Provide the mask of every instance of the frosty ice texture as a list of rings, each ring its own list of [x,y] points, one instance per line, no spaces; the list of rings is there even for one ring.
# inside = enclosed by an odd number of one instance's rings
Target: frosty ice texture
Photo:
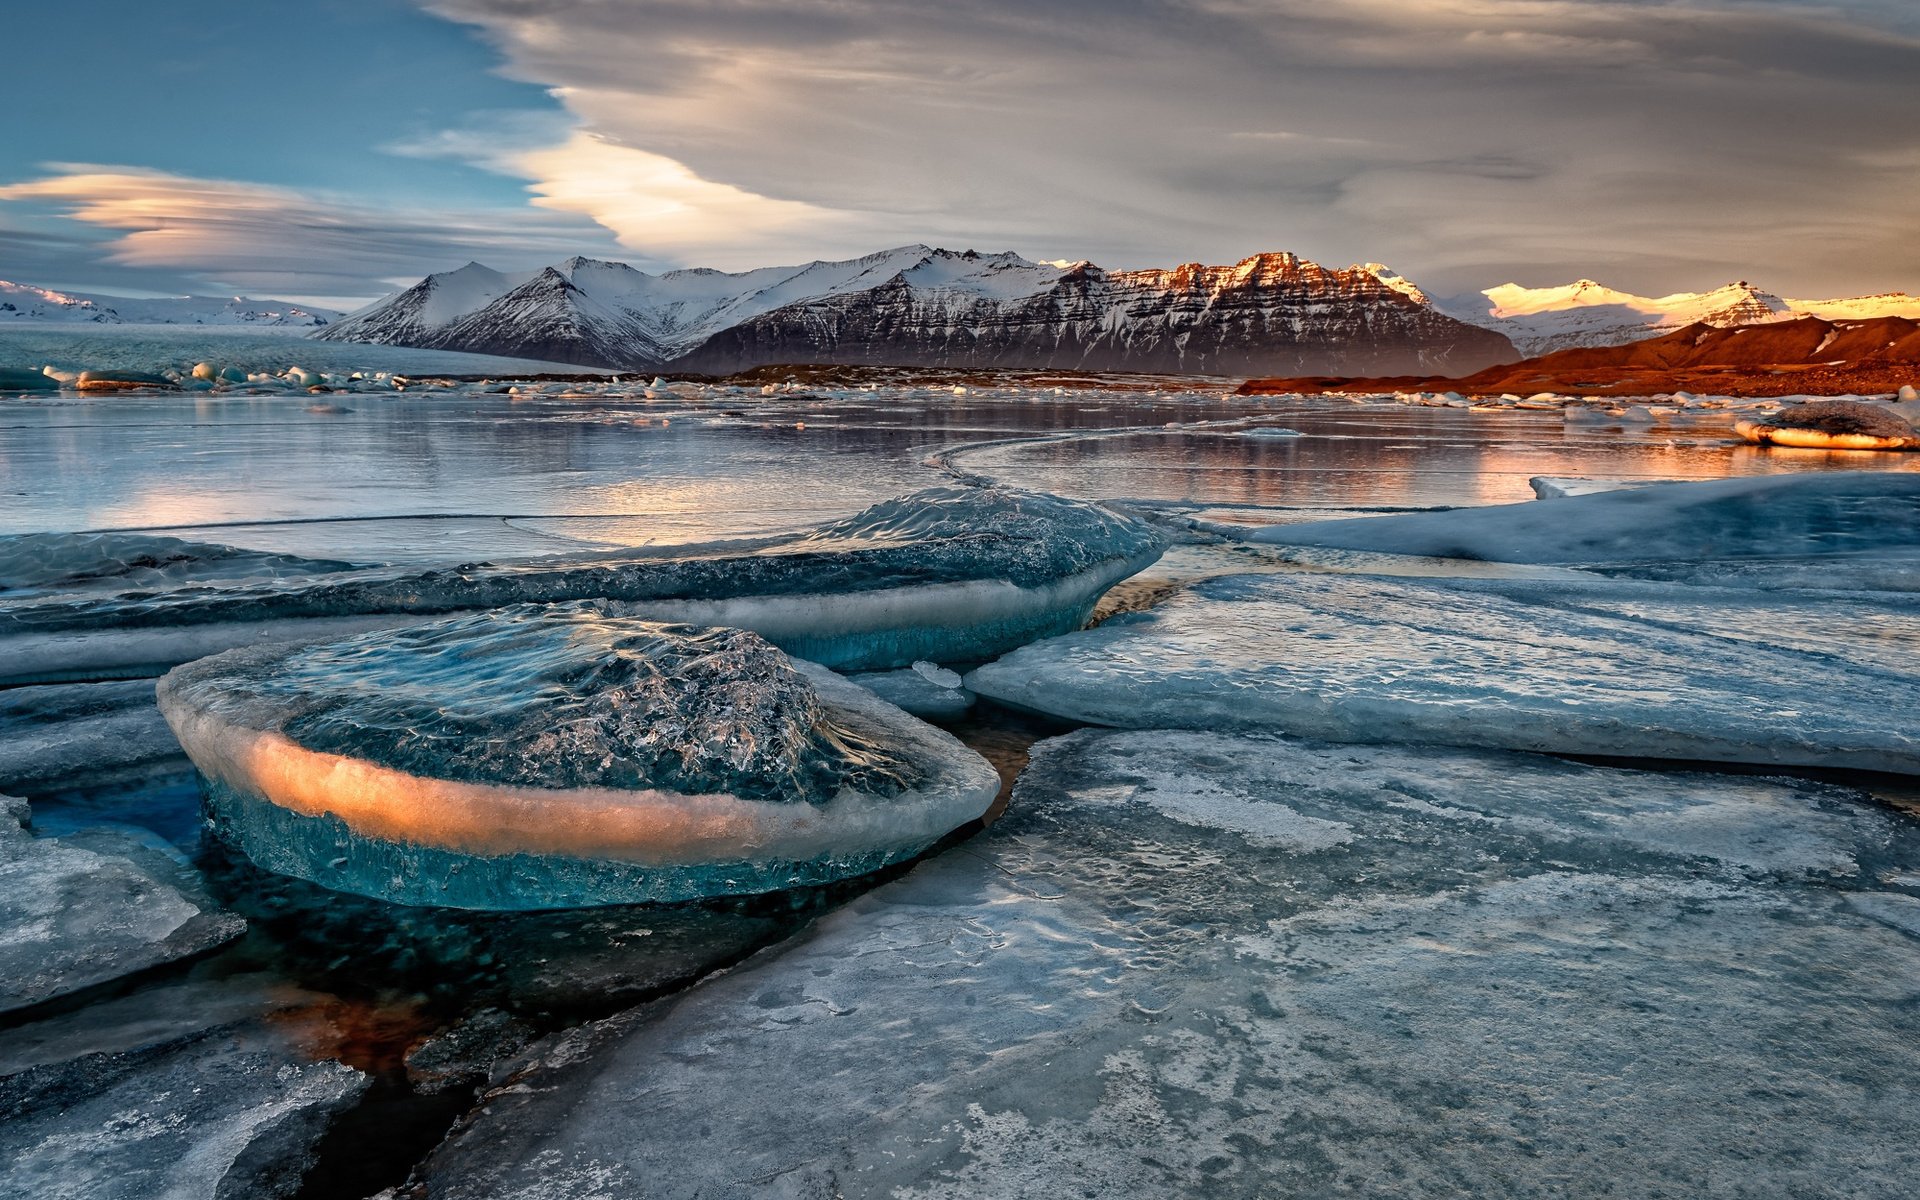
[[[422,572],[364,572],[345,577],[191,589],[19,606],[0,613],[0,682],[152,670],[231,647],[274,638],[327,636],[521,602],[556,602],[589,598],[622,601],[636,617],[752,629],[797,656],[842,669],[882,669],[916,661],[977,661],[1029,640],[1077,628],[1107,588],[1158,558],[1164,543],[1149,526],[1094,504],[1008,489],[939,487],[885,503],[797,538],[658,555],[623,552],[574,560],[472,565]]]
[[[264,867],[336,888],[408,903],[477,908],[532,909],[767,891],[865,873],[912,854],[985,811],[999,787],[994,769],[959,743],[823,669],[793,661],[747,631],[664,626],[580,603],[523,606],[318,645],[237,650],[176,669],[160,682],[160,707],[204,778],[215,832]]]
[[[1221,577],[1200,583],[1152,610],[1022,648],[969,674],[967,687],[994,700],[1078,721],[1134,728],[1262,729],[1351,742],[1424,742],[1570,753],[1829,766],[1920,774],[1920,738],[1910,714],[1920,708],[1920,607],[1910,602],[1861,603],[1847,598],[1611,580],[1415,580],[1303,575]],[[1557,511],[1581,501],[1537,505]]]
[[[1805,782],[1614,770],[1516,754],[1301,744],[1203,733],[1087,731],[1040,744],[1006,815],[974,840],[826,917],[805,935],[661,1006],[557,1036],[421,1169],[434,1200],[641,1194],[660,1197],[1140,1197],[1684,1195],[1901,1194],[1909,1188],[1920,1119],[1905,1086],[1920,1069],[1920,1014],[1910,1002],[1920,946],[1908,929],[1920,900],[1881,881],[1920,866],[1914,824],[1848,790]]]

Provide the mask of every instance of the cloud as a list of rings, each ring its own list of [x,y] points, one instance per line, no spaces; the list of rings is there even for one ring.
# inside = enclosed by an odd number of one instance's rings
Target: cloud
[[[1701,287],[1748,275],[1801,292],[1914,286],[1920,255],[1912,176],[1872,159],[1913,143],[1907,113],[1920,98],[1920,7],[1896,0],[972,0],[929,5],[882,0],[422,0],[434,12],[476,28],[503,52],[510,76],[547,86],[570,114],[566,131],[509,163],[548,208],[592,216],[638,253],[684,262],[712,261],[737,243],[757,262],[923,240],[1141,265],[1288,248],[1335,261],[1387,260],[1437,290],[1594,273],[1645,292]]]
[[[643,265],[676,266],[690,263],[725,268],[760,267],[794,254],[797,245],[817,254],[863,254],[875,248],[872,220],[862,215],[769,196],[701,178],[675,159],[623,145],[568,124],[560,114],[500,113],[478,115],[468,126],[390,145],[389,152],[415,157],[452,158],[526,181],[534,207],[584,216],[606,230]]]
[[[50,164],[44,177],[0,187],[0,200],[53,209],[71,220],[108,233],[104,240],[83,240],[59,233],[14,231],[13,240],[41,248],[41,257],[73,274],[91,257],[122,282],[158,290],[175,290],[182,285],[304,299],[365,297],[477,256],[507,263],[548,261],[605,243],[604,233],[585,221],[513,209],[477,212],[368,206],[338,197],[254,183],[205,179],[123,166]]]

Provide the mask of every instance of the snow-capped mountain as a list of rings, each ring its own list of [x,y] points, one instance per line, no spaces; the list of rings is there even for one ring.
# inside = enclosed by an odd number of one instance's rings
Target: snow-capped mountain
[[[308,328],[324,327],[341,315],[331,310],[270,299],[202,297],[135,298],[101,294],[69,293],[0,280],[0,328],[14,321],[72,324],[197,325]]]
[[[1039,264],[1010,253],[988,255],[907,246],[854,259],[732,273],[695,269],[651,275],[622,264],[576,258],[526,275],[506,275],[476,264],[433,277],[336,322],[315,336],[332,340],[373,341],[636,369],[670,369],[721,374],[773,363],[842,363],[980,368],[1042,368],[1213,373],[1468,370],[1517,357],[1505,339],[1436,311],[1417,289],[1380,266],[1330,270],[1289,254],[1261,254],[1228,268],[1191,264],[1170,270],[1107,272],[1087,262]]]
[[[1509,283],[1440,304],[1441,309],[1462,320],[1506,334],[1523,354],[1532,357],[1564,349],[1618,345],[1654,337],[1696,323],[1725,327],[1786,321],[1805,316],[1828,318],[1920,317],[1920,299],[1901,293],[1859,298],[1811,301],[1782,298],[1741,280],[1707,292],[1648,297],[1612,289],[1587,278],[1560,287],[1528,288]]]

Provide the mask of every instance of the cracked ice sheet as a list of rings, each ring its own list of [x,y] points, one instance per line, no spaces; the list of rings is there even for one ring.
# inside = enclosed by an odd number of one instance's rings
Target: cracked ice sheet
[[[1102,1197],[1566,1193],[1602,1182],[1620,1196],[1664,1194],[1896,1196],[1920,1164],[1920,1116],[1905,1097],[1920,1060],[1920,940],[1877,912],[1915,901],[1878,888],[1920,859],[1920,827],[1843,789],[1817,783],[1617,770],[1489,752],[1328,747],[1206,733],[1086,731],[1040,744],[1007,816],[978,837],[824,919],[808,934],[668,1002],[551,1039],[421,1171],[427,1197],[729,1196]],[[1304,843],[1269,833],[1310,820],[1340,834]]]
[[[1920,705],[1914,650],[1920,643],[1920,606],[1910,600],[1692,587],[1626,580],[1416,580],[1363,577],[1249,575],[1204,580],[1154,609],[1019,649],[967,676],[967,687],[1000,702],[1077,721],[1113,726],[1263,730],[1360,743],[1422,742],[1566,753],[1839,767],[1920,774],[1920,740],[1910,716]]]

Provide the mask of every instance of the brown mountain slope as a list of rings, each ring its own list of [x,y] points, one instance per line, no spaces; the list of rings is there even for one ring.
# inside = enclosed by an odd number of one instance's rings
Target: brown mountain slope
[[[1721,328],[1696,323],[1659,338],[1610,347],[1570,349],[1457,378],[1407,376],[1366,378],[1310,377],[1250,380],[1239,389],[1242,394],[1318,393],[1332,391],[1453,391],[1470,395],[1552,392],[1575,395],[1618,396],[1684,391],[1740,396],[1871,394],[1892,392],[1907,383],[1920,383],[1920,321],[1895,317],[1855,321],[1809,317],[1777,323]]]

